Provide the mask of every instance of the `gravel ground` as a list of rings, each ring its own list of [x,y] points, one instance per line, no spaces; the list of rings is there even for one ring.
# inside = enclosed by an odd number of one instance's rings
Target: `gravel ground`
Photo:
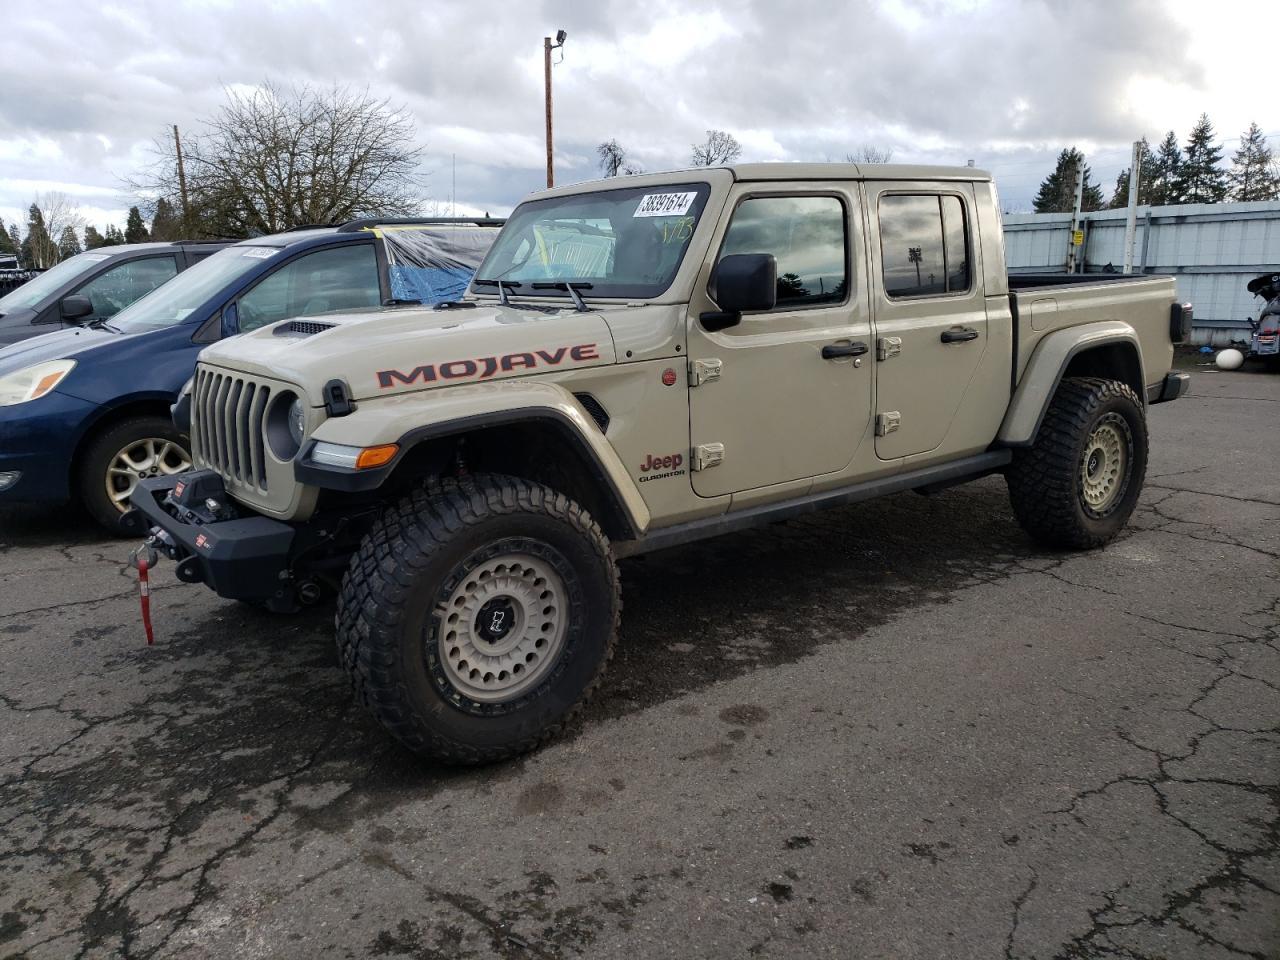
[[[1191,397],[1151,410],[1152,459],[1145,496],[1127,534],[1103,551],[1081,555],[1038,551],[1014,524],[998,477],[926,498],[908,494],[624,563],[625,627],[604,692],[572,734],[522,761],[465,772],[426,768],[398,748],[351,702],[333,650],[330,609],[282,619],[226,602],[158,570],[153,601],[159,643],[144,647],[124,543],[104,540],[73,510],[8,510],[0,522],[0,957],[580,957],[1205,958],[1280,957],[1280,375],[1197,371]]]

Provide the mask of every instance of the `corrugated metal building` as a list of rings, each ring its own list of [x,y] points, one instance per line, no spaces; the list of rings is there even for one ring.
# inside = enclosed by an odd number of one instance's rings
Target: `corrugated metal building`
[[[1133,272],[1174,275],[1180,299],[1194,303],[1196,323],[1195,341],[1223,346],[1234,340],[1248,339],[1249,318],[1256,318],[1262,302],[1244,289],[1247,281],[1260,274],[1280,271],[1280,201],[1138,207]],[[1007,265],[1011,274],[1065,270],[1071,215],[1067,213],[1046,214],[1009,214],[1004,217]],[[1086,272],[1122,271],[1126,209],[1082,213],[1085,236],[1081,265]]]

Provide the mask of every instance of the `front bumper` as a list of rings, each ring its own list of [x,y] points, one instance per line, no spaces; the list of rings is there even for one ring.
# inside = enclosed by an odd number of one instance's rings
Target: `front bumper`
[[[1179,398],[1185,395],[1189,388],[1191,379],[1189,374],[1181,372],[1170,372],[1160,383],[1148,388],[1148,402],[1153,404],[1171,401]]]
[[[210,498],[229,504],[220,476],[212,470],[200,470],[175,476],[141,480],[130,502],[137,515],[131,511],[122,522],[128,529],[153,530],[155,547],[178,563],[177,574],[181,581],[205,583],[219,595],[230,599],[271,602],[291,599],[293,589],[289,569],[296,531],[291,525],[258,515],[219,521],[203,505]]]
[[[19,479],[0,492],[0,503],[65,501],[71,497],[69,478],[76,444],[95,409],[94,405],[54,390],[37,400],[26,403],[0,407],[0,473],[19,473]]]

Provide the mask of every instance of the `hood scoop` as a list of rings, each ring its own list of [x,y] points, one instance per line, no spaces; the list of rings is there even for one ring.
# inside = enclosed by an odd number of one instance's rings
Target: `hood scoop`
[[[337,324],[314,321],[298,320],[293,320],[275,327],[273,334],[277,336],[308,337],[333,328]]]

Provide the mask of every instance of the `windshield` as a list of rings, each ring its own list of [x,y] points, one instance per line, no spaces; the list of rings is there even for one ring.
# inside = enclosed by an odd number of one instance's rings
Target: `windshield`
[[[237,245],[225,248],[181,273],[173,280],[140,299],[114,316],[111,321],[112,326],[131,333],[158,329],[180,323],[194,312],[201,309],[211,297],[236,279],[260,266],[263,261],[280,253],[280,248]]]
[[[0,314],[20,309],[35,307],[51,293],[76,277],[89,271],[110,257],[110,254],[83,253],[63,261],[12,291],[0,299]]]
[[[520,295],[569,296],[568,292],[534,288],[535,284],[562,281],[582,281],[587,296],[644,299],[659,296],[669,287],[679,267],[710,192],[708,183],[694,183],[653,187],[633,187],[529,201],[514,211],[476,275],[479,282],[500,280]]]

